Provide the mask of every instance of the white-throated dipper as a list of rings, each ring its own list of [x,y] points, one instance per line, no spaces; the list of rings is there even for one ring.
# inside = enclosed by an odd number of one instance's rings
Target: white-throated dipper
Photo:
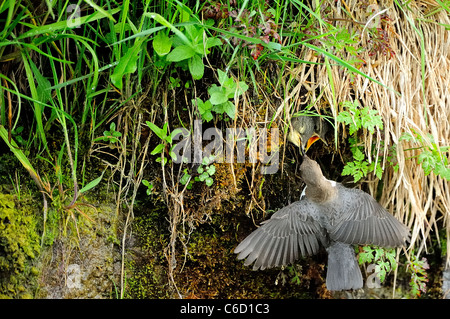
[[[318,252],[321,244],[325,247],[328,253],[328,265],[326,281],[327,289],[334,291],[363,288],[363,278],[355,255],[353,244],[371,244],[384,247],[397,247],[402,246],[411,239],[409,229],[387,211],[368,194],[360,190],[346,188],[342,184],[326,179],[323,175],[318,163],[304,155],[300,169],[302,178],[306,184],[302,199],[282,208],[275,213],[258,228],[245,238],[234,250],[238,259],[246,259],[244,265],[249,265],[254,262],[253,270],[270,268],[290,264],[302,256],[312,255]]]

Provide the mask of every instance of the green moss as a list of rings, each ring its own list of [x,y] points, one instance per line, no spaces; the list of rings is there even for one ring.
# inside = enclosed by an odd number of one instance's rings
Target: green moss
[[[328,298],[325,287],[325,273],[323,260],[327,256],[315,256],[315,259],[301,260],[298,268],[273,269],[262,271],[253,271],[251,267],[244,266],[243,261],[237,260],[233,250],[245,236],[255,229],[254,223],[258,223],[268,217],[256,212],[253,220],[243,213],[247,208],[248,197],[244,190],[230,196],[218,190],[208,201],[201,200],[196,193],[186,193],[184,199],[186,216],[192,218],[189,223],[179,225],[177,234],[178,238],[176,245],[176,267],[173,274],[177,291],[185,298]],[[165,255],[170,237],[167,208],[163,204],[148,200],[144,205],[135,208],[136,217],[133,221],[131,232],[136,240],[132,245],[127,244],[126,283],[125,298],[165,298],[174,296],[168,281],[168,262]],[[274,210],[289,201],[269,186],[263,189],[265,197],[274,198],[267,210]],[[273,184],[277,186],[285,182],[274,178]],[[224,180],[217,178],[219,185]],[[301,191],[300,186],[298,190],[298,197]],[[219,166],[217,177],[221,171]]]
[[[29,261],[33,259],[38,255],[40,250],[39,239],[36,229],[36,219],[29,209],[17,207],[15,200],[15,196],[11,195],[0,194],[0,286],[3,294],[14,298],[27,295],[25,282],[29,281],[25,278],[30,274],[34,275],[37,272],[29,265]]]
[[[126,269],[126,281],[125,298],[143,299],[152,298],[170,298],[168,286],[167,273],[167,263],[164,256],[165,238],[164,232],[167,228],[167,222],[165,218],[167,211],[165,206],[158,205],[154,207],[152,202],[151,209],[146,211],[135,217],[132,225],[134,234],[136,239],[136,246],[132,247],[127,255]]]
[[[182,272],[177,272],[176,279],[177,286],[182,295],[187,298],[218,298],[222,299],[237,298],[311,298],[318,295],[324,281],[316,280],[312,274],[303,274],[304,285],[300,286],[291,282],[292,275],[288,269],[274,269],[262,271],[254,271],[249,267],[243,266],[243,262],[238,260],[233,252],[239,241],[236,237],[236,227],[239,223],[235,215],[225,213],[212,215],[212,223],[199,226],[192,232],[187,248],[186,261],[183,263],[184,254],[180,252],[178,258],[178,264],[183,264]]]
[[[150,258],[145,262],[128,261],[127,268],[131,270],[131,276],[127,276],[126,287],[126,298],[141,299],[169,298],[167,279],[167,274],[163,265],[154,264]]]

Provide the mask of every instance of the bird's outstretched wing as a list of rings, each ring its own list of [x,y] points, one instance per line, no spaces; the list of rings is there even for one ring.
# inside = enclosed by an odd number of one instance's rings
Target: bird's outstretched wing
[[[398,247],[406,244],[404,243],[410,240],[410,232],[408,228],[400,222],[380,205],[375,199],[368,194],[360,190],[340,187],[339,192],[339,197],[344,202],[341,211],[329,233],[332,240],[351,244],[371,244],[386,247]]]
[[[238,254],[238,259],[242,259],[247,258],[244,265],[248,266],[254,262],[253,270],[263,269],[285,265],[294,262],[300,255],[304,256],[317,253],[320,247],[319,240],[325,245],[326,241],[326,233],[319,223],[310,216],[317,208],[306,199],[291,204],[274,213],[270,219],[263,222],[261,227],[255,230],[248,236],[235,248],[234,252]]]

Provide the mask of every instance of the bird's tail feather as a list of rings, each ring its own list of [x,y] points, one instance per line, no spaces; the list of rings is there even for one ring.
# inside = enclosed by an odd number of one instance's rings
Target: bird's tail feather
[[[363,287],[363,279],[354,251],[353,246],[339,242],[335,242],[327,249],[328,253],[328,266],[326,282],[327,290],[336,291],[354,289],[359,289]]]

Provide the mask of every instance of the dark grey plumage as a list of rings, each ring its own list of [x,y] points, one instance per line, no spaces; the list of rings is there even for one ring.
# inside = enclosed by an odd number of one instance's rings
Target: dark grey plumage
[[[321,243],[328,251],[327,289],[332,290],[338,290],[357,289],[362,287],[362,276],[351,244],[371,244],[386,247],[399,247],[409,241],[410,235],[408,228],[389,213],[368,194],[360,190],[346,188],[341,184],[328,180],[324,177],[318,164],[314,161],[305,156],[301,168],[302,177],[306,184],[305,195],[302,199],[287,206],[274,213],[270,219],[263,222],[261,226],[253,232],[236,247],[235,251],[238,255],[238,259],[246,259],[245,266],[254,263],[253,270],[263,269],[285,265],[292,263],[301,256],[313,255],[319,251]]]
[[[309,201],[303,200],[294,203],[281,209],[272,215],[270,219],[263,222],[261,227],[256,230],[243,240],[235,250],[235,253],[239,253],[238,259],[247,258],[244,264],[247,266],[256,261],[253,267],[254,270],[269,268],[288,264],[292,263],[301,256],[312,255],[318,252],[320,247],[319,242],[326,246],[327,242],[325,229],[311,216],[315,213],[310,213],[316,208]]]
[[[363,278],[352,246],[351,245],[339,242],[334,242],[327,248],[328,256],[328,260],[326,281],[327,289],[333,291],[356,289],[363,287]]]

